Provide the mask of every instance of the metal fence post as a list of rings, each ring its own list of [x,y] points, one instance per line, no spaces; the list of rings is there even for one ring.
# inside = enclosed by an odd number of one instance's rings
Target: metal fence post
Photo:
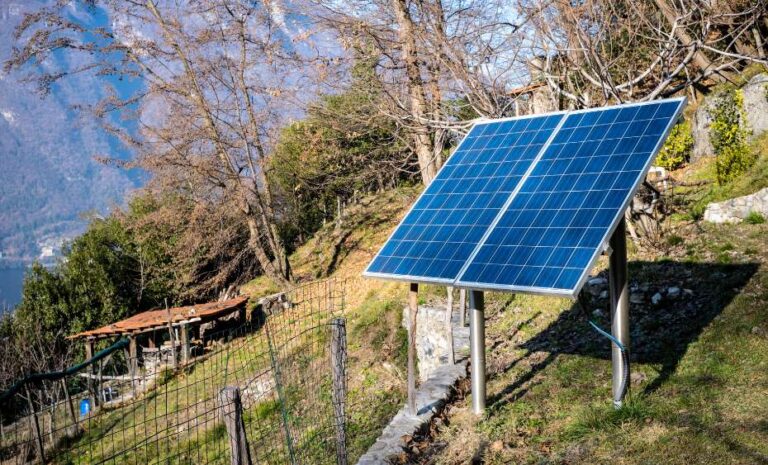
[[[68,390],[66,377],[61,380],[63,390],[65,397],[66,406],[70,416],[72,423],[69,433],[71,437],[75,437],[79,432],[79,425],[73,402]]]
[[[335,416],[336,444],[337,465],[347,465],[346,434],[346,420],[345,411],[347,391],[346,375],[347,351],[347,342],[345,320],[342,318],[333,318],[331,325],[331,345],[330,349],[332,374],[332,398]]]
[[[294,450],[293,440],[291,435],[289,418],[286,403],[285,394],[283,391],[280,368],[277,360],[277,356],[270,330],[270,322],[267,318],[264,328],[267,339],[271,365],[275,381],[275,390],[277,394],[282,416],[282,420],[290,462],[292,464],[297,464],[296,457]]]
[[[36,410],[34,404],[29,388],[25,385],[25,392],[27,399],[29,411],[30,424],[30,428],[34,437],[39,463],[45,463],[44,447]]]
[[[222,418],[228,434],[231,457],[231,465],[252,465],[248,443],[243,418],[243,412],[240,395],[240,391],[238,387],[224,387],[219,393],[219,400],[222,411]]]

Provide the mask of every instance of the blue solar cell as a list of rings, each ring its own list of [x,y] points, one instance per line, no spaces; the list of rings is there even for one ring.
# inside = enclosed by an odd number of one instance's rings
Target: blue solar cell
[[[574,295],[577,291],[636,188],[683,105],[684,99],[674,100],[570,113],[521,186],[464,269],[456,282],[457,286]]]
[[[387,277],[423,282],[449,283],[454,281],[492,223],[528,171],[563,118],[563,113],[478,124],[469,133],[417,201],[364,273],[369,276]]]

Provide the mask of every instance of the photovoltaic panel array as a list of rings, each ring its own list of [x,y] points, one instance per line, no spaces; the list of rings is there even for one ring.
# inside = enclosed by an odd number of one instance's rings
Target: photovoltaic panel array
[[[438,261],[451,252],[450,265],[440,269],[439,281],[434,281],[436,266],[406,261],[409,257],[391,243],[408,222],[410,212],[368,269],[366,275],[422,282],[449,282],[460,287],[570,296],[577,294],[640,183],[685,103],[683,98],[662,101],[579,111],[556,115],[559,124],[552,125],[547,138],[514,182],[515,187],[495,191],[507,197],[495,201],[504,207],[491,208],[484,217],[474,204],[464,210],[461,225],[472,231],[459,254],[458,242],[444,242],[442,237],[451,237],[453,221],[440,224],[449,228],[431,237]],[[422,226],[444,220],[457,206],[455,197],[444,197],[442,203],[422,203],[432,188],[431,184],[413,208],[432,206]],[[429,257],[432,253],[423,253],[430,247],[418,234],[410,237],[412,250]],[[457,182],[468,169],[457,163],[449,172],[446,183]],[[489,163],[499,154],[492,150],[478,153],[472,163]],[[440,173],[439,178],[472,136],[475,142],[480,135],[473,129]],[[387,270],[373,275],[371,269],[383,255],[387,258]],[[419,270],[419,274],[401,274],[406,267]],[[489,185],[499,184],[495,177],[490,177]],[[489,132],[490,143],[497,137]]]
[[[624,210],[636,187],[642,180],[680,106],[680,101],[575,112],[570,114],[508,207],[458,280],[456,285],[497,289],[573,294],[597,257]]]
[[[452,283],[498,214],[558,125],[564,116],[560,113],[479,124],[474,126],[420,197],[367,269],[366,276],[390,278],[421,282]]]

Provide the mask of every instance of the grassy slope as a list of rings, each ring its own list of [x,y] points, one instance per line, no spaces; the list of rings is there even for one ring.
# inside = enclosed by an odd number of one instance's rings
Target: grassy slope
[[[406,335],[400,324],[406,286],[400,283],[363,279],[360,274],[418,194],[419,188],[403,188],[365,198],[357,205],[349,207],[339,228],[331,223],[319,231],[311,241],[297,250],[290,258],[297,281],[307,281],[327,276],[341,280],[346,284],[345,311],[348,321],[348,334],[350,369],[350,396],[348,404],[351,417],[350,434],[354,456],[366,450],[405,400],[405,385]],[[254,296],[262,296],[277,290],[270,281],[261,277],[244,286],[244,291]]]
[[[681,192],[678,220],[671,225],[672,233],[685,240],[662,253],[631,251],[630,280],[645,301],[631,306],[633,379],[628,406],[617,412],[610,405],[610,360],[607,343],[588,328],[582,310],[568,301],[526,296],[489,295],[488,315],[489,407],[486,416],[478,420],[470,412],[469,398],[455,404],[421,447],[423,452],[407,459],[417,463],[526,463],[611,464],[768,463],[768,339],[768,225],[709,225],[689,221],[690,211],[710,201],[748,194],[768,185],[768,136],[755,145],[760,158],[749,173],[728,186],[713,186]],[[650,296],[674,286],[690,290],[677,299],[665,297],[656,305],[650,304]],[[592,317],[608,328],[606,301],[597,301],[589,310]],[[707,179],[710,160],[681,174],[690,179]]]
[[[631,250],[631,281],[645,297],[645,303],[632,305],[634,378],[628,407],[616,412],[610,406],[610,362],[607,343],[587,327],[585,317],[570,301],[539,297],[488,294],[488,332],[489,408],[486,417],[477,420],[469,411],[469,399],[458,400],[435,429],[429,443],[420,444],[424,455],[408,457],[410,461],[428,463],[639,463],[768,463],[768,342],[768,240],[768,225],[711,226],[687,221],[691,214],[681,214],[671,231],[685,240],[659,253]],[[360,274],[418,192],[406,189],[364,200],[362,206],[353,207],[342,229],[328,227],[292,257],[297,275],[306,280],[322,274],[338,250],[332,276],[348,279],[347,306],[351,332],[353,404],[379,406],[371,412],[354,408],[359,430],[374,429],[403,400],[403,335],[397,324],[406,295],[405,285],[360,279]],[[750,193],[768,184],[766,138],[757,149],[763,154],[749,174],[727,187],[710,186],[684,192],[680,199],[683,212],[709,201]],[[674,285],[692,291],[677,299],[665,298],[657,305],[649,304],[650,296]],[[678,174],[690,180],[708,177],[708,162]],[[606,328],[605,302],[597,302],[589,312]],[[422,292],[422,301],[441,299],[442,289],[428,285]],[[259,279],[248,287],[259,295],[269,286]],[[375,434],[367,434],[361,441],[369,443]]]
[[[360,273],[418,194],[418,188],[405,188],[366,198],[349,209],[340,227],[331,224],[320,231],[312,241],[297,251],[291,259],[299,281],[309,281],[329,274],[345,282],[348,329],[350,379],[347,409],[349,416],[350,459],[355,459],[368,448],[405,400],[405,383],[406,334],[400,326],[405,285],[362,279]],[[228,385],[245,385],[249,378],[269,378],[266,339],[259,331],[232,340],[176,376],[169,373],[155,389],[124,406],[106,410],[83,425],[86,432],[56,455],[56,463],[86,463],[108,459],[116,452],[121,461],[137,463],[159,460],[173,463],[202,462],[223,462],[227,460],[226,433],[218,422],[214,398],[217,387]],[[279,413],[274,402],[256,399],[246,404],[245,422],[257,450],[255,460],[261,463],[282,463],[287,459],[283,456]],[[248,284],[244,291],[260,298],[277,290],[262,277]],[[297,445],[305,454],[324,453],[326,446],[309,436],[306,444]],[[313,414],[323,416],[323,412],[304,412],[297,410],[293,422],[312,422]],[[295,351],[309,358],[316,357],[310,348]],[[296,387],[296,408],[302,407],[301,389]],[[303,432],[306,425],[292,426]]]

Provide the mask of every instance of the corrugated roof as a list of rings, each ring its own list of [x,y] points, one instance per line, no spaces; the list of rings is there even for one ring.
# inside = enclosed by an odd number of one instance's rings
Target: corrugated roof
[[[86,338],[99,338],[134,333],[164,327],[168,324],[168,311],[171,315],[171,322],[175,324],[193,319],[206,320],[225,315],[245,305],[248,299],[247,295],[220,302],[216,302],[165,309],[156,309],[142,312],[125,319],[100,328],[83,332],[70,336],[69,339]]]

